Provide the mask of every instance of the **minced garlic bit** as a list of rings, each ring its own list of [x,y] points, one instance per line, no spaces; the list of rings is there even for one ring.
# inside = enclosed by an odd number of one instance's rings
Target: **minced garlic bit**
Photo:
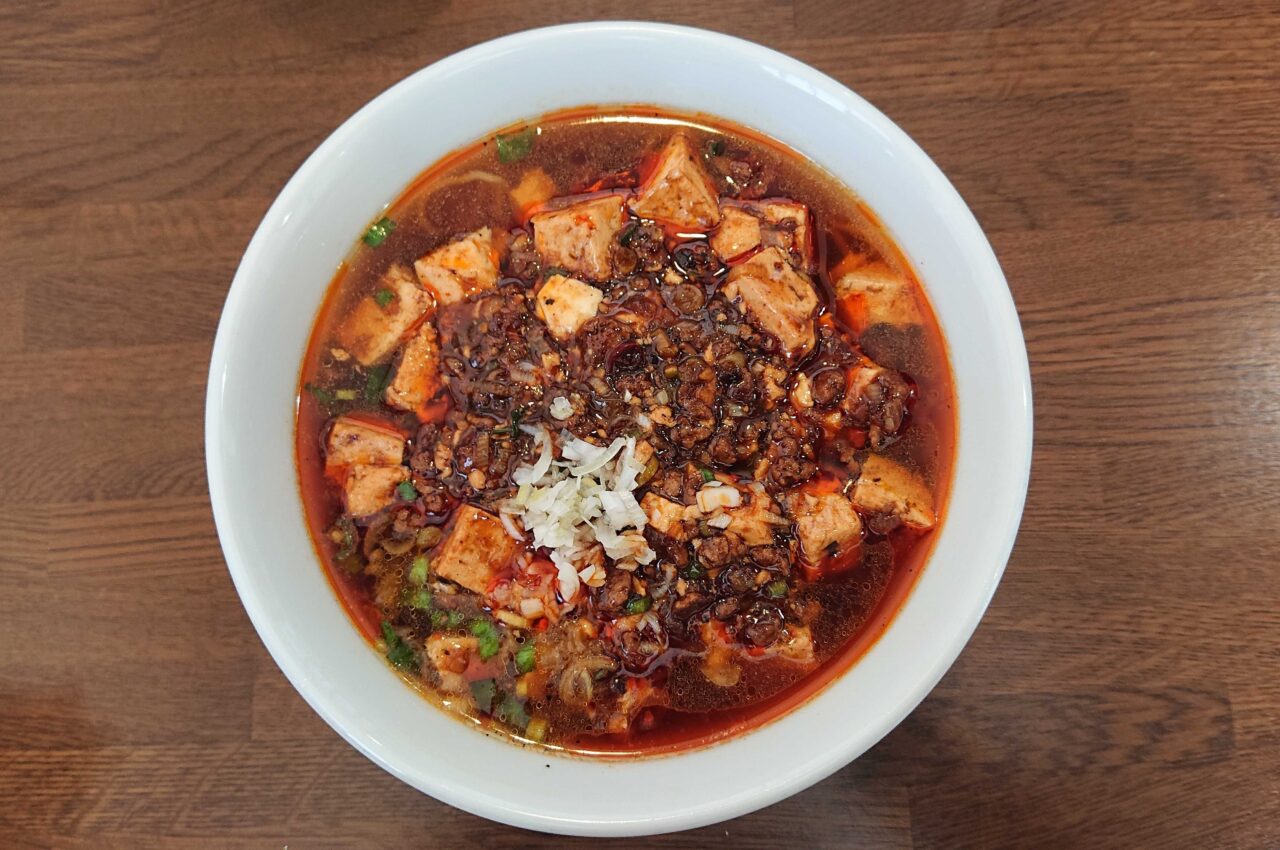
[[[595,587],[604,580],[604,571],[590,563],[598,545],[608,557],[617,561],[627,559],[646,565],[656,558],[642,534],[648,519],[634,497],[638,477],[645,469],[637,458],[635,437],[617,438],[607,447],[596,446],[562,430],[557,441],[560,459],[556,461],[552,435],[542,426],[521,426],[522,430],[534,436],[540,455],[532,465],[520,465],[511,476],[519,488],[515,496],[500,505],[500,513],[518,518],[525,531],[531,534],[533,547],[547,549],[557,569],[559,597],[572,607],[584,582]]]
[[[560,421],[568,420],[573,414],[573,408],[568,399],[563,396],[557,396],[552,401],[549,407],[549,411],[552,417]]]

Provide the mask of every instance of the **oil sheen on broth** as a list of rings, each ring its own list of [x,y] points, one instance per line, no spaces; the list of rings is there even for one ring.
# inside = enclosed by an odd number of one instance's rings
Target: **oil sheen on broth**
[[[600,755],[670,751],[722,739],[790,711],[844,669],[882,632],[924,564],[951,480],[954,421],[951,377],[940,332],[923,292],[893,243],[856,197],[813,164],[767,139],[717,119],[632,108],[561,112],[484,140],[430,167],[361,238],[330,286],[302,366],[298,399],[297,459],[308,525],[328,576],[354,622],[402,675],[439,706],[520,741]]]

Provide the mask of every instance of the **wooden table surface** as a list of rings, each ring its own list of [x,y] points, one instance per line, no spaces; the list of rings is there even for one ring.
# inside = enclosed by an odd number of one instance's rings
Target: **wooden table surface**
[[[244,247],[273,197],[312,148],[370,97],[418,67],[479,41],[523,28],[577,19],[623,17],[680,20],[757,40],[807,61],[868,97],[917,139],[954,181],[991,237],[1020,308],[1035,380],[1036,448],[1025,521],[1003,583],[968,649],[930,697],[875,749],[828,780],[772,808],[723,825],[638,843],[666,847],[1280,847],[1280,4],[1263,0],[1142,2],[742,0],[520,3],[309,0],[51,0],[0,9],[0,846],[81,848],[460,847],[589,846],[497,826],[424,797],[364,760],[304,705],[265,652],[233,592],[213,530],[204,471],[201,417],[209,352],[223,298]]]

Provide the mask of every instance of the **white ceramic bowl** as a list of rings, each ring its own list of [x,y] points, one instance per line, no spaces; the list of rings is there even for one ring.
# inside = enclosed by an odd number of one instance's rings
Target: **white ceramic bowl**
[[[252,621],[280,668],[311,706],[351,744],[398,778],[447,803],[494,820],[538,830],[585,835],[653,834],[708,824],[764,807],[819,781],[868,749],[906,716],[941,678],[976,626],[1002,574],[1019,522],[1029,474],[1032,425],[1028,366],[1017,315],[998,263],[973,216],[943,174],[897,126],[851,91],[806,65],[760,46],[710,32],[656,24],[622,22],[572,25],[525,32],[476,46],[422,70],[380,95],[335,131],[301,167],[271,207],[253,237],[229,291],[213,352],[206,415],[206,449],[212,507],[229,569]],[[889,629],[866,655],[816,697],[781,719],[731,741],[669,757],[612,762],[557,757],[480,734],[429,704],[399,679],[351,625],[321,572],[304,527],[293,457],[293,403],[299,367],[314,314],[336,267],[366,224],[421,171],[443,155],[506,124],[570,105],[642,103],[719,115],[771,135],[822,165],[867,200],[915,266],[934,304],[950,346],[959,407],[958,454],[951,502],[932,557]]]

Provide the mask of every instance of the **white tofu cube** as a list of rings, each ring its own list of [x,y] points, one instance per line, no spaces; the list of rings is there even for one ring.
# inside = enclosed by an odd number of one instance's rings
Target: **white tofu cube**
[[[630,206],[635,215],[691,231],[708,231],[719,223],[720,213],[715,185],[684,133],[676,133],[660,151],[654,170],[640,187]]]
[[[826,557],[837,554],[860,542],[862,527],[861,520],[850,501],[838,492],[818,493],[795,491],[786,498],[786,507],[795,524],[796,533],[805,559],[811,564],[816,565]]]
[[[648,523],[657,531],[680,542],[686,542],[691,534],[684,521],[686,509],[684,505],[678,504],[652,492],[643,497],[640,504],[648,519]]]
[[[853,502],[859,509],[871,513],[892,513],[898,516],[905,525],[920,530],[931,529],[936,523],[936,514],[931,490],[920,476],[897,462],[872,454],[864,462],[852,493]]]
[[[454,304],[494,287],[499,278],[502,244],[489,227],[484,227],[460,239],[439,248],[415,262],[415,271],[423,286],[433,292],[439,305]]]
[[[613,710],[606,721],[606,729],[612,733],[623,733],[627,731],[636,715],[644,708],[651,705],[668,705],[668,697],[665,689],[654,686],[649,678],[636,678],[628,680],[628,686],[618,699]]]
[[[434,634],[425,640],[425,648],[427,657],[439,676],[441,690],[450,693],[462,693],[467,690],[468,684],[462,675],[470,664],[472,657],[478,652],[478,641],[476,637]]]
[[[700,635],[706,648],[700,666],[701,672],[708,681],[719,687],[734,687],[741,679],[740,655],[736,647],[729,644],[723,631],[723,627],[713,622],[707,622],[700,627]]]
[[[395,502],[397,498],[396,487],[409,478],[409,472],[404,466],[379,466],[362,464],[350,467],[343,485],[344,505],[347,513],[358,517],[370,515]]]
[[[791,357],[801,356],[811,350],[815,342],[814,313],[818,305],[816,292],[808,276],[794,269],[783,252],[775,247],[766,249],[730,270],[724,289],[726,296],[738,304],[756,328],[777,338],[784,352]]]
[[[921,316],[911,282],[882,262],[876,262],[858,268],[841,276],[835,284],[835,290],[842,314],[859,334],[875,324],[904,326],[921,323]]]
[[[403,462],[405,443],[405,435],[387,423],[351,416],[340,416],[333,422],[326,440],[326,471],[330,472],[355,465],[397,466]]]
[[[529,212],[554,197],[556,187],[551,177],[542,168],[534,168],[524,173],[518,185],[510,191],[510,196],[518,217],[522,222],[527,218]]]
[[[798,269],[809,271],[813,268],[813,247],[809,221],[809,211],[806,205],[785,199],[761,200],[746,202],[745,206],[763,219],[766,224],[762,231],[762,239],[764,247],[776,247],[781,249]]]
[[[741,675],[741,667],[761,659],[810,666],[818,661],[813,649],[813,633],[808,626],[799,626],[788,624],[776,641],[762,652],[750,650],[743,645],[733,643],[722,627],[711,621],[700,627],[699,634],[707,650],[703,656],[701,670],[711,683],[723,687],[731,687],[739,682]]]
[[[752,502],[736,508],[727,509],[725,513],[731,518],[726,530],[738,536],[749,546],[772,545],[775,541],[775,532],[786,526],[779,523],[781,518],[777,511],[777,507],[764,491],[752,491]]]
[[[776,642],[766,648],[759,654],[740,644],[733,643],[723,629],[711,622],[701,625],[699,632],[706,650],[701,666],[701,672],[713,684],[723,687],[732,687],[740,681],[742,667],[761,659],[807,666],[813,665],[816,661],[811,631],[808,627],[788,624]]]
[[[596,316],[604,294],[598,289],[578,279],[557,274],[549,276],[535,297],[535,313],[547,326],[553,336],[560,341],[571,339],[584,322]]]
[[[371,365],[387,358],[399,344],[401,340],[434,306],[432,295],[421,287],[407,267],[397,264],[387,269],[374,292],[360,301],[341,324],[336,335],[342,346],[364,365]]]
[[[393,378],[384,393],[385,402],[392,407],[402,410],[417,410],[434,397],[441,387],[440,372],[440,357],[438,335],[433,323],[429,320],[423,322],[404,348]]]
[[[760,246],[762,238],[762,224],[760,218],[740,205],[726,205],[721,208],[721,220],[719,225],[709,238],[710,247],[723,261],[730,262],[735,260]]]
[[[496,578],[510,566],[517,553],[517,543],[508,533],[498,518],[471,505],[462,505],[456,512],[453,527],[437,551],[433,565],[436,575],[482,595],[486,594]]]
[[[814,647],[811,632],[808,627],[788,625],[782,638],[771,647],[766,654],[775,658],[803,665],[812,665],[815,661]]]
[[[795,267],[803,271],[812,271],[813,255],[808,208],[804,205],[784,198],[758,201],[726,201],[721,204],[721,223],[709,238],[709,244],[719,257],[730,264],[761,246],[779,248]]]
[[[610,195],[577,202],[561,208],[536,214],[531,217],[535,246],[545,266],[554,266],[564,268],[574,275],[593,281],[607,280],[612,276],[611,251],[615,238],[627,221],[621,195]]]

